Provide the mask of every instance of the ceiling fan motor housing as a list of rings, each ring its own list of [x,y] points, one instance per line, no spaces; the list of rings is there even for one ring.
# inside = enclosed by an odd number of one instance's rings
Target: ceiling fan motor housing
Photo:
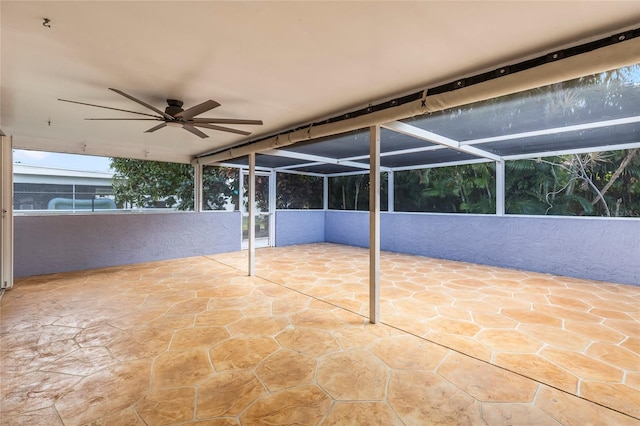
[[[165,110],[165,113],[175,117],[175,115],[183,111],[182,106],[183,106],[183,102],[179,100],[171,99],[167,99],[167,103],[168,105]]]

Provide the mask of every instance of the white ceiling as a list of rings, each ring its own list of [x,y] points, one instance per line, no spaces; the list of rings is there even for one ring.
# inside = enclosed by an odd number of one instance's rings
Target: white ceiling
[[[629,28],[640,22],[640,1],[466,2],[443,1],[311,2],[218,2],[109,1],[1,1],[1,100],[0,129],[14,137],[14,146],[19,148],[188,162],[194,156],[404,94],[576,43]],[[204,140],[181,129],[165,128],[153,133],[143,133],[155,122],[117,121],[84,121],[91,117],[136,117],[128,114],[56,101],[61,98],[143,112],[145,108],[108,90],[115,87],[164,110],[166,98],[183,99],[186,108],[211,98],[223,105],[202,117],[263,119],[264,126],[235,126],[255,133],[248,137],[208,130],[209,138]],[[43,18],[51,19],[50,28],[43,27]]]

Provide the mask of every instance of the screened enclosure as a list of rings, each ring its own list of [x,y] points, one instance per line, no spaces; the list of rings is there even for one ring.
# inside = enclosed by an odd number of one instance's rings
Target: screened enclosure
[[[640,216],[640,157],[637,153],[640,143],[640,65],[633,65],[483,101],[383,124],[380,134],[381,206],[382,211],[632,217]],[[278,208],[320,208],[320,179],[327,178],[327,208],[342,210],[368,210],[369,129],[362,129],[261,152],[256,155],[256,167],[278,172]],[[248,167],[247,156],[226,162],[229,166]],[[295,179],[305,184],[292,192],[289,182]],[[303,191],[310,191],[302,201]]]

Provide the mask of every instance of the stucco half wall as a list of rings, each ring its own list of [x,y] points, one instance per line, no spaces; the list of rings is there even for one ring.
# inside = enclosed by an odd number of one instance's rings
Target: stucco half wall
[[[390,251],[518,269],[634,285],[640,285],[640,221],[636,219],[509,216],[394,213],[381,213],[381,249]],[[330,242],[368,247],[368,212],[326,211],[325,240]]]
[[[283,246],[299,244],[317,243],[325,241],[325,214],[324,210],[280,210],[276,212],[276,246]]]
[[[88,269],[233,251],[241,250],[240,232],[241,218],[240,212],[212,212],[194,213],[93,214],[18,216],[14,217],[14,275],[20,277]]]
[[[640,219],[626,219],[469,215],[455,215],[412,213],[382,213],[381,218],[381,249],[390,251],[576,277],[636,285],[640,285]],[[15,216],[14,271],[16,277],[71,271],[241,250],[240,234],[241,218],[240,212],[204,212],[200,213],[154,214],[92,214]],[[297,211],[277,211],[276,216],[276,245],[280,246],[324,241],[363,247],[368,247],[368,212],[301,210]]]

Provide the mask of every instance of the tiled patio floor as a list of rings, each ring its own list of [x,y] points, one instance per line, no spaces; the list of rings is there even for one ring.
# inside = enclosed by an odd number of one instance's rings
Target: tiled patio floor
[[[21,279],[0,300],[1,388],[1,425],[149,425],[172,424],[215,425],[259,424],[388,425],[462,424],[517,425],[638,425],[638,339],[638,313],[616,309],[617,304],[638,306],[638,290],[624,286],[612,286],[575,280],[562,283],[557,278],[484,268],[499,283],[473,288],[473,266],[417,258],[387,254],[383,255],[383,320],[399,326],[422,301],[417,296],[439,281],[442,290],[426,300],[424,312],[435,312],[413,320],[430,328],[421,334],[434,341],[452,337],[444,344],[475,356],[469,357],[385,324],[370,325],[365,317],[338,306],[352,300],[351,311],[366,311],[366,250],[324,244],[259,250],[258,273],[297,289],[291,290],[258,277],[252,278],[222,262],[246,267],[246,252],[184,259]],[[567,292],[574,289],[598,300],[612,300],[585,313],[602,318],[590,323],[583,318],[570,321],[612,331],[589,339],[576,362],[563,364],[564,347],[520,328],[527,323],[522,303],[504,306],[499,303],[518,299],[518,294],[542,295],[551,307],[557,297],[591,304]],[[610,395],[611,378],[619,381],[610,400],[628,398],[625,409],[606,401],[595,404],[565,392],[479,360],[500,361],[500,355],[516,366],[528,363],[537,375],[576,377],[576,391]],[[513,331],[527,336],[526,341],[543,341],[541,348],[518,354],[521,348],[484,330]],[[480,326],[473,336],[460,325],[447,330],[446,323]],[[521,325],[514,328],[499,325],[505,316]],[[556,283],[557,287],[527,280],[542,277]],[[612,342],[611,335],[636,335]],[[531,311],[552,318],[553,311]],[[452,282],[447,276],[460,275],[462,282]],[[581,369],[589,372],[588,379],[578,375]],[[472,310],[469,301],[485,309]],[[487,347],[489,357],[475,347]],[[536,299],[528,307],[544,304]],[[579,334],[577,326],[566,332]],[[561,343],[572,339],[555,337]],[[504,310],[519,311],[510,316]]]
[[[479,359],[521,374],[557,388],[640,418],[640,287],[614,284],[456,262],[383,252],[381,256],[381,318],[382,322]],[[256,269],[259,276],[362,315],[368,316],[368,250],[333,244],[313,244],[258,250]],[[228,253],[214,256],[218,260],[246,270],[246,253]]]

